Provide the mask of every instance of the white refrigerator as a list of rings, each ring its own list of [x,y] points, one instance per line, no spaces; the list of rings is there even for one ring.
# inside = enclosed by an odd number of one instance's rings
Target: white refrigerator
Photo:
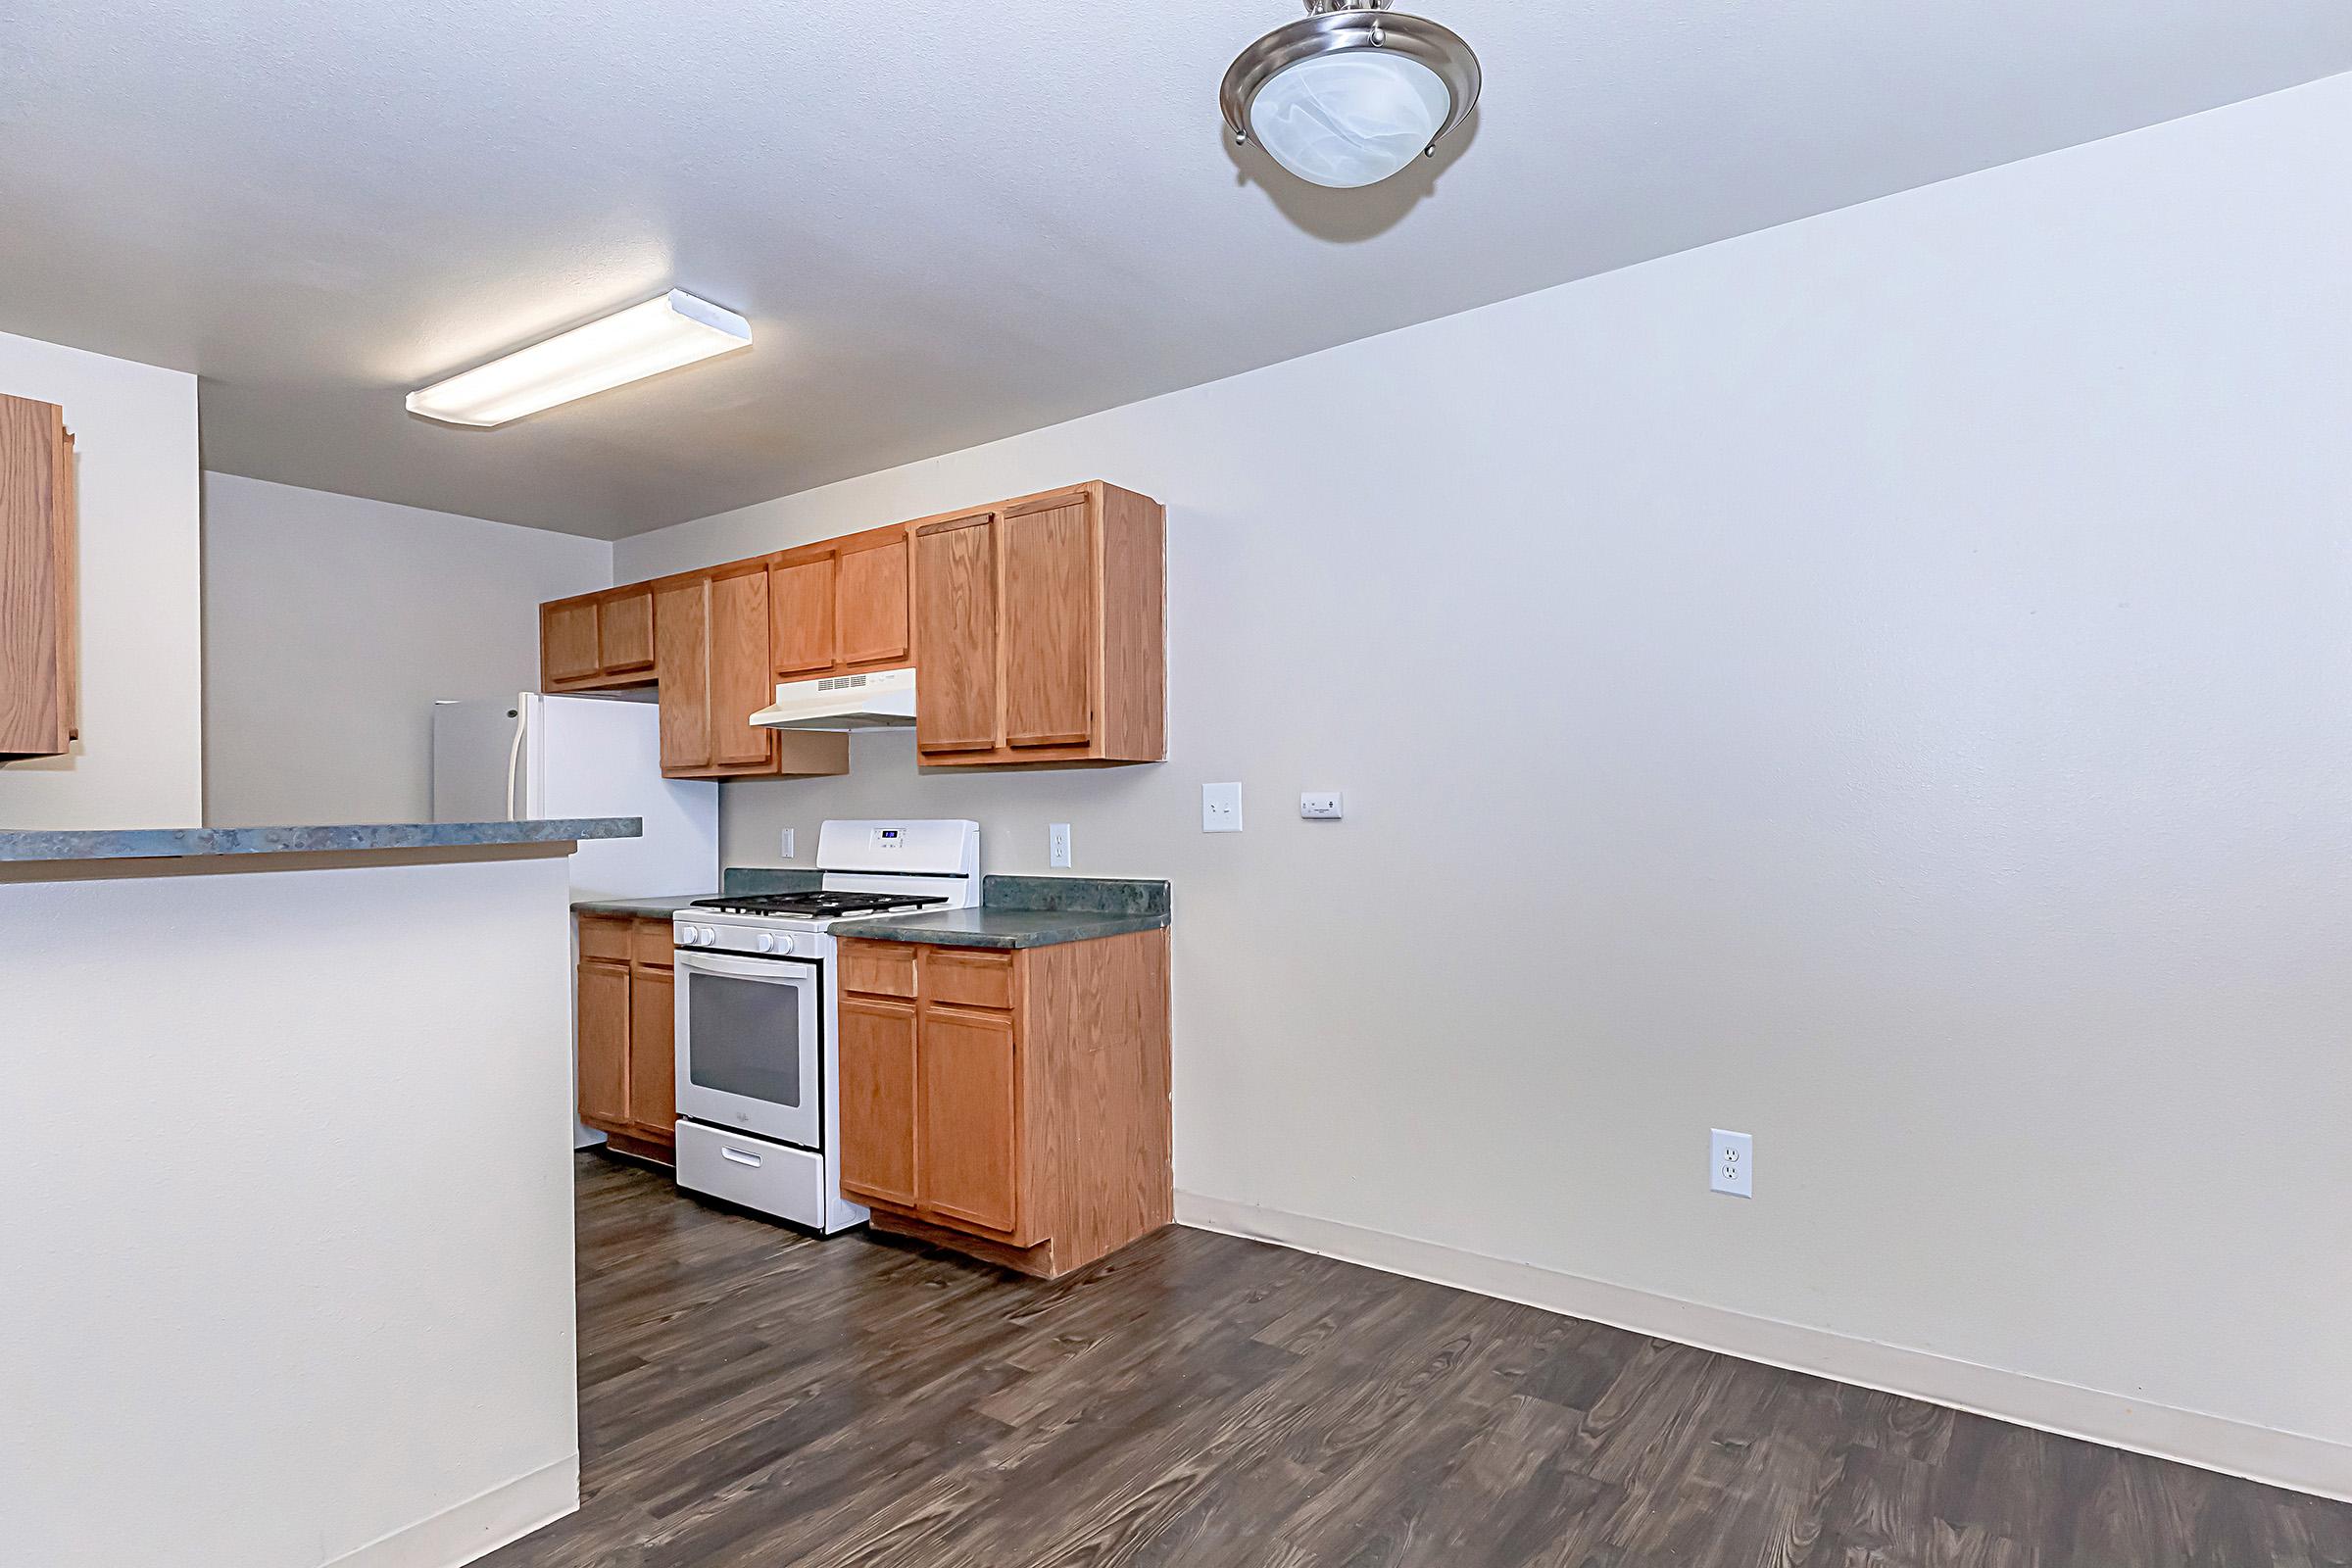
[[[628,699],[525,694],[510,700],[437,701],[432,708],[432,816],[438,822],[617,816],[642,818],[642,837],[581,842],[568,861],[573,899],[714,894],[719,880],[717,786],[714,782],[666,780],[661,773],[657,705]],[[577,1145],[602,1142],[602,1135],[575,1123]]]

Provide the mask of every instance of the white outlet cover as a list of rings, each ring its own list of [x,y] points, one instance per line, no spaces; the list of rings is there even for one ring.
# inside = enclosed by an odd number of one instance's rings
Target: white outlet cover
[[[790,859],[795,858],[795,831],[791,828],[785,828],[780,831],[780,858]]]
[[[1243,830],[1241,783],[1233,782],[1202,785],[1202,831],[1207,833],[1226,832],[1239,832]]]
[[[1337,792],[1307,792],[1300,794],[1299,814],[1301,818],[1313,820],[1336,820],[1344,817],[1345,808],[1344,796]]]
[[[1068,823],[1050,824],[1049,833],[1050,865],[1058,868],[1068,868],[1071,864],[1071,829]]]
[[[1740,1198],[1753,1198],[1753,1157],[1752,1137],[1746,1133],[1713,1129],[1710,1138],[1709,1158],[1711,1191]]]

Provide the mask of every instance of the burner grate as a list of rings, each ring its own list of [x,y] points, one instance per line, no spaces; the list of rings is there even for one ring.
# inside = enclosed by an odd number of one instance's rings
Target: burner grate
[[[950,902],[944,895],[929,895],[827,891],[810,891],[789,893],[730,896],[695,901],[694,907],[750,915],[777,915],[819,918],[918,910]]]

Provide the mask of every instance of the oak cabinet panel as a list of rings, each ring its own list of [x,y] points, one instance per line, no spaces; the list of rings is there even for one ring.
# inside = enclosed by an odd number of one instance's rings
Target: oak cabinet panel
[[[690,774],[711,766],[710,633],[710,582],[698,579],[666,587],[655,595],[656,676],[659,686],[660,761],[664,775]]]
[[[769,653],[768,574],[764,569],[713,579],[710,588],[710,762],[720,765],[765,764],[769,759],[776,732],[750,724],[750,714],[767,707],[773,696]]]
[[[650,590],[625,593],[601,601],[597,608],[600,673],[616,675],[651,669],[654,662],[653,596]]]
[[[845,996],[838,1004],[839,1128],[841,1143],[841,1180],[845,1195],[913,1207],[917,1202],[916,1131],[917,1013],[911,1003]]]
[[[631,967],[630,980],[629,1086],[628,1120],[642,1135],[664,1143],[674,1140],[675,1106],[674,1078],[674,975],[670,969],[640,964]]]
[[[870,669],[903,663],[910,657],[909,545],[902,531],[861,548],[845,548],[839,558],[836,575],[837,661],[842,666]]]
[[[845,1192],[871,1207],[874,1223],[1046,1277],[1069,1271],[1171,1220],[1173,1200],[1169,1118],[1167,933],[1154,931],[1012,953],[844,938],[840,949],[839,1118]]]
[[[920,1210],[1008,1234],[1016,1229],[1020,1131],[1014,1028],[1008,1016],[927,1006],[921,1020],[919,1115],[921,1162]]]
[[[922,652],[917,700],[917,749],[924,756],[996,750],[1000,736],[999,617],[996,519],[992,513],[929,525],[916,532],[916,642]]]
[[[787,559],[769,569],[773,669],[779,680],[810,678],[829,672],[835,663],[834,607],[835,558],[828,552],[804,560]]]
[[[550,683],[576,681],[596,676],[600,670],[597,607],[592,601],[549,606],[543,612],[543,677]]]
[[[1072,500],[1032,510],[1006,513],[1000,526],[1004,559],[1004,743],[1011,747],[1085,745],[1090,740],[1093,624],[1099,599],[1093,590],[1093,552],[1085,501]]]
[[[630,972],[627,963],[586,957],[578,966],[577,1008],[577,1061],[580,1119],[609,1130],[628,1124],[630,996]]]
[[[1146,497],[1098,481],[1003,503],[990,511],[916,521],[914,646],[921,671],[916,731],[919,760],[941,766],[1073,764],[1092,765],[1159,760],[1165,758],[1164,508]]]
[[[0,762],[66,754],[77,733],[77,527],[74,443],[58,405],[0,395]]]
[[[670,920],[583,914],[577,921],[579,953],[575,1019],[579,1120],[602,1131],[626,1152],[667,1160],[674,1146],[674,948]]]

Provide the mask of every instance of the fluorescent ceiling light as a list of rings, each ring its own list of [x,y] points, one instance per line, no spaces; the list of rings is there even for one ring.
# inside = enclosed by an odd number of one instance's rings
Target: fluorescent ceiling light
[[[405,400],[409,412],[441,421],[482,427],[495,426],[556,406],[751,345],[749,324],[743,318],[685,293],[674,290],[414,392]]]

